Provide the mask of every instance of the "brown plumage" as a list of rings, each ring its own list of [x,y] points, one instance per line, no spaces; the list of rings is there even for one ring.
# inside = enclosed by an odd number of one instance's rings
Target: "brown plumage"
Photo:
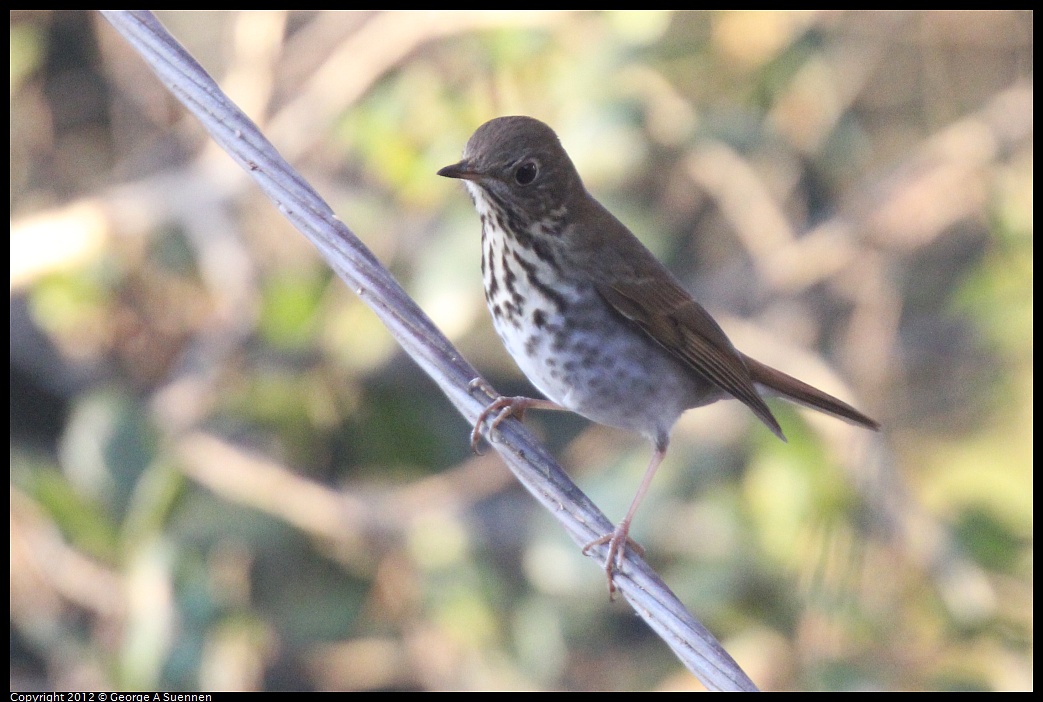
[[[481,424],[492,414],[492,429],[510,413],[520,417],[527,408],[572,410],[600,423],[638,431],[653,441],[654,453],[628,513],[613,532],[588,544],[585,549],[608,542],[606,566],[611,591],[613,570],[621,564],[631,520],[667,448],[670,429],[684,410],[731,398],[739,399],[774,433],[784,440],[782,429],[759,393],[762,389],[876,431],[879,423],[840,400],[738,352],[714,319],[628,229],[589,194],[554,132],[547,125],[528,117],[502,117],[486,123],[469,139],[460,162],[439,170],[441,176],[464,179],[482,221],[482,266],[487,300],[498,334],[525,374],[552,401],[499,397],[484,411],[471,437],[476,442]]]

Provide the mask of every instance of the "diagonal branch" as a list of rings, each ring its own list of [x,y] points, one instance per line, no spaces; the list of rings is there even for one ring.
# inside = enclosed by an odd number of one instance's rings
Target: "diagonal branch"
[[[474,423],[484,408],[485,394],[468,388],[471,380],[479,376],[377,260],[304,179],[281,157],[248,117],[232,103],[186,50],[146,11],[103,11],[106,18],[136,49],[173,94],[199,119],[214,140],[249,173],[288,219],[318,248],[338,275],[372,308],[402,347],[438,385],[468,422]],[[674,651],[681,661],[711,690],[756,690],[752,682],[706,629],[684,607],[642,559],[628,549],[625,563],[614,582],[638,613]],[[517,420],[510,420],[501,425],[494,446],[515,476],[562,525],[577,544],[586,544],[612,529],[611,523],[568,477],[547,452]],[[606,547],[591,550],[603,562]]]

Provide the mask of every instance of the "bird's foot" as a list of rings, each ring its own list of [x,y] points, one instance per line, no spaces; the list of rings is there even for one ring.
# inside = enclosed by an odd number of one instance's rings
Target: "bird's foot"
[[[583,547],[582,552],[585,556],[593,548],[607,543],[608,547],[604,569],[607,573],[610,600],[613,600],[616,589],[614,582],[614,576],[616,572],[621,570],[627,545],[640,555],[644,556],[644,549],[634,541],[629,538],[629,520],[624,520],[610,533],[604,535],[590,542]]]
[[[469,390],[480,389],[494,401],[487,405],[478,417],[473,427],[470,438],[472,451],[477,455],[481,455],[478,445],[481,438],[481,429],[483,424],[489,416],[495,414],[489,429],[490,435],[492,431],[496,430],[500,423],[512,415],[521,420],[525,410],[533,400],[525,397],[513,397],[503,396],[496,392],[484,378],[479,377],[472,380],[468,386]]]
[[[519,420],[523,419],[525,411],[530,408],[556,410],[565,409],[551,401],[520,396],[503,396],[496,392],[487,381],[480,377],[471,380],[468,386],[469,390],[480,389],[492,400],[478,416],[471,433],[471,446],[474,453],[480,455],[478,444],[481,438],[481,428],[486,419],[494,415],[489,428],[489,437],[495,431],[502,422],[512,416]]]

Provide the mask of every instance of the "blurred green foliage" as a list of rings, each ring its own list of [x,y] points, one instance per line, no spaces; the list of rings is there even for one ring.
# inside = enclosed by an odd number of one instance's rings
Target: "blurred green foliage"
[[[688,413],[632,532],[669,584],[763,689],[1029,689],[1032,684],[1032,14],[1028,12],[184,12],[159,15],[469,357],[503,392],[531,392],[492,334],[481,295],[477,218],[459,185],[435,177],[483,121],[502,114],[532,114],[555,127],[591,190],[673,268],[750,354],[783,344],[777,365],[850,398],[885,424],[876,438],[776,405],[790,442],[779,444],[736,406]],[[465,423],[306,242],[222,155],[101,16],[84,11],[11,12],[11,689],[689,689],[699,685],[624,604],[609,604],[602,575],[512,481],[494,455],[470,456]],[[571,419],[529,421],[611,518],[622,516],[648,457],[644,440]]]

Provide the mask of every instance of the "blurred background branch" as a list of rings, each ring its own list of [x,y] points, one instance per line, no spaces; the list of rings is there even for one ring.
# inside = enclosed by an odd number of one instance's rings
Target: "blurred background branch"
[[[165,13],[161,18],[357,231],[377,234],[366,242],[468,358],[504,391],[528,390],[491,331],[481,298],[477,224],[466,197],[431,174],[454,160],[474,127],[496,114],[529,113],[554,125],[594,193],[662,256],[748,352],[857,401],[888,427],[881,446],[777,404],[791,444],[778,447],[733,406],[708,408],[684,417],[635,537],[691,610],[699,612],[752,677],[767,689],[931,688],[1014,689],[1031,686],[1032,13],[994,12],[451,13]],[[236,689],[686,688],[695,682],[621,606],[608,610],[601,577],[531,504],[494,458],[467,455],[466,428],[354,297],[172,101],[111,29],[88,12],[15,11],[11,16],[11,245],[12,687]],[[570,418],[530,423],[612,518],[622,514],[646,459],[644,442]],[[193,456],[162,440],[172,428],[199,428],[197,450],[220,456],[217,436],[263,457],[281,478],[229,493],[188,474]],[[348,497],[342,505],[317,498],[314,513],[292,507],[309,484]],[[352,519],[351,499],[388,504],[375,511],[396,528]],[[775,360],[759,339],[786,340]]]

